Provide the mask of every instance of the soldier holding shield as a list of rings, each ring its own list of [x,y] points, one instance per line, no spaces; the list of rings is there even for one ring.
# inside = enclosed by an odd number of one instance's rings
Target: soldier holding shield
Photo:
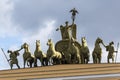
[[[104,47],[106,47],[106,51],[108,51],[107,62],[110,63],[109,59],[112,59],[113,64],[114,62],[114,52],[118,53],[117,52],[117,51],[114,50],[114,45],[113,47],[114,43],[113,41],[109,43],[110,44]]]
[[[7,52],[10,53],[9,57],[11,58],[7,61],[10,61],[10,66],[12,70],[13,64],[16,64],[19,70],[20,68],[19,64],[18,66],[18,61],[17,56],[19,56],[19,55],[18,51],[20,50],[15,51],[8,50]]]

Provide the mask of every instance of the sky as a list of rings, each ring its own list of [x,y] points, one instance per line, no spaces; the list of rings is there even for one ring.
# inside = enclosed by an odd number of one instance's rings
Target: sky
[[[117,44],[120,40],[120,12],[120,0],[0,0],[0,48],[3,48],[8,58],[9,58],[9,54],[7,52],[8,49],[12,50],[16,50],[21,48],[19,47],[26,41],[29,45],[31,53],[33,54],[35,49],[35,42],[36,40],[40,40],[41,44],[41,48],[45,54],[48,48],[46,44],[48,39],[52,39],[54,43],[62,39],[59,30],[57,33],[56,28],[57,28],[61,25],[65,25],[65,21],[68,21],[70,25],[72,22],[71,15],[72,14],[68,12],[73,8],[75,8],[78,10],[79,14],[76,15],[76,19],[75,22],[77,26],[77,40],[80,44],[81,42],[81,37],[86,37],[89,49],[90,49],[90,53],[91,55],[94,48],[94,44],[97,37],[98,37],[102,38],[105,44],[109,44],[109,42],[113,41],[114,43],[115,51],[117,48]],[[9,69],[11,69],[10,68],[6,59],[4,55],[0,49],[0,70]],[[102,62],[107,62],[107,57],[108,51],[107,53],[105,49],[101,44],[102,50],[103,48],[102,58]],[[23,51],[20,51],[20,56],[18,56],[18,60],[21,68],[22,66],[23,68],[23,59],[22,54],[23,56]],[[118,51],[117,58],[117,62],[120,62],[120,55]],[[92,64],[92,54],[90,57],[90,61]],[[16,68],[16,66],[13,67]]]

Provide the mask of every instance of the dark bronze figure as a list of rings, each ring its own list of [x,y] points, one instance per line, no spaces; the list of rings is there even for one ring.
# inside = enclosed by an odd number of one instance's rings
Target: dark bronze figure
[[[67,39],[71,40],[69,39],[73,38],[76,39],[76,28],[77,30],[76,24],[69,25],[67,20],[65,23],[65,26],[61,25],[60,28],[57,28],[56,31],[60,30],[61,32],[62,40]]]
[[[55,30],[58,31],[60,29],[61,31],[62,39],[70,39],[70,28],[72,28],[68,25],[68,21],[66,21],[65,24],[65,26],[62,26],[61,24],[60,28],[58,28]]]
[[[73,9],[69,11],[72,13],[72,18],[71,16],[73,23],[74,24],[76,13],[78,13],[78,12],[74,7]]]
[[[114,63],[114,52],[118,53],[116,52],[118,51],[115,51],[113,44],[114,46],[114,42],[113,41],[109,43],[110,44],[104,47],[106,47],[106,51],[108,51],[107,62],[110,63],[109,59],[112,59],[112,63]]]
[[[98,37],[95,42],[95,47],[92,54],[93,58],[93,63],[101,63],[102,53],[102,48],[100,46],[101,43],[104,47],[105,46],[102,39]]]
[[[19,64],[18,66],[18,61],[17,56],[19,56],[19,52],[18,51],[20,50],[14,51],[8,50],[8,53],[10,53],[9,57],[11,58],[7,61],[10,61],[10,66],[12,70],[13,64],[16,64],[19,70],[20,68]]]

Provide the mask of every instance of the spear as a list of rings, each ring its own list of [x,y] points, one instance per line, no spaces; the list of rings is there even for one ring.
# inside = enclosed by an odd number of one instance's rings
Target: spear
[[[117,50],[116,55],[115,62],[116,64],[117,56],[119,45],[119,41],[117,44]]]
[[[1,49],[2,51],[9,65],[10,65],[9,60],[6,55],[2,47]]]

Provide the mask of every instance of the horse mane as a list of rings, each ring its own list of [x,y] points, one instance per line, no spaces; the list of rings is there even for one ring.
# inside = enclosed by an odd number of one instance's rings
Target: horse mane
[[[51,44],[52,42],[51,46],[53,51],[55,51],[54,43],[52,41]]]
[[[36,40],[36,51],[41,51],[40,40]],[[38,45],[39,43],[39,47]]]
[[[87,45],[88,47],[87,42],[85,37],[82,37],[81,41],[82,39],[82,46],[87,47]],[[84,43],[83,41],[84,38]]]
[[[49,45],[48,51],[51,50],[52,50],[54,54],[56,51],[54,45],[54,44],[51,39],[49,40],[51,45]]]

